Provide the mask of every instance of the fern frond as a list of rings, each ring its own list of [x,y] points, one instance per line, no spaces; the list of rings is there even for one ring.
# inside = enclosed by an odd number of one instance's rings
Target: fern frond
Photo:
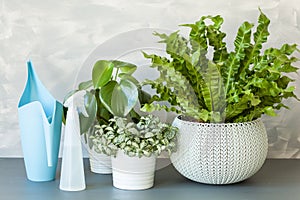
[[[239,71],[240,66],[240,61],[244,59],[246,55],[245,49],[247,49],[251,44],[250,45],[251,37],[251,30],[253,26],[253,25],[248,22],[244,22],[240,27],[237,34],[236,38],[234,42],[235,47],[235,51],[230,53],[227,62],[225,63],[225,67],[222,68],[221,72],[224,79],[225,87],[225,91],[226,95],[235,80],[234,78],[235,76]]]

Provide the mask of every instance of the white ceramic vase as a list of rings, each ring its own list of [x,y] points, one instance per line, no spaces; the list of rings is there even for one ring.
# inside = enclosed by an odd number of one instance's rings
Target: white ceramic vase
[[[144,190],[153,187],[155,170],[156,158],[155,156],[147,157],[130,157],[119,150],[116,157],[112,157],[113,180],[113,186],[120,189],[127,190]]]
[[[171,155],[171,160],[175,168],[184,176],[194,181],[209,184],[229,184],[242,181],[254,175],[262,166],[266,158],[268,147],[267,135],[264,125],[261,120],[256,120],[251,122],[241,123],[224,123],[218,124],[189,122],[176,118],[173,123],[173,125],[179,128],[178,143],[178,147],[177,151]]]
[[[94,149],[89,149],[89,154],[90,168],[93,173],[104,174],[110,174],[112,173],[112,169],[111,156],[106,156],[108,155],[98,153],[93,150]]]

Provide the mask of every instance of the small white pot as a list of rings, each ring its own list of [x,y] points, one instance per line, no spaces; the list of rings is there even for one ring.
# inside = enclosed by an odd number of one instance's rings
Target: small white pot
[[[91,149],[89,149],[89,158],[91,171],[95,173],[102,174],[111,174],[112,172],[112,170],[111,157],[104,154],[102,154],[98,153]]]
[[[113,186],[120,189],[127,190],[141,190],[148,189],[153,187],[154,181],[154,177],[156,160],[156,156],[146,157],[130,157],[119,150],[116,157],[112,157],[113,180]]]

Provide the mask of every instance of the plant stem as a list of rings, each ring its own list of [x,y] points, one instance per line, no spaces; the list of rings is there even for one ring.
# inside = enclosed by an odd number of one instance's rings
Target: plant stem
[[[117,68],[117,69],[114,80],[116,81],[118,76],[119,70],[119,68]]]
[[[99,96],[99,89],[96,89],[95,92],[95,96],[97,104],[97,109],[96,116],[98,121],[102,120],[101,119],[101,117],[99,105],[101,104]]]

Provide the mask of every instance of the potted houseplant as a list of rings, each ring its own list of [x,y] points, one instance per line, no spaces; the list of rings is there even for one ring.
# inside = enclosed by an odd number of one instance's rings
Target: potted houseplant
[[[148,189],[153,186],[154,174],[156,157],[163,151],[168,151],[170,154],[175,148],[175,144],[177,128],[171,126],[160,122],[159,118],[152,116],[141,116],[133,109],[144,105],[150,101],[150,95],[143,90],[136,79],[131,75],[134,71],[121,61],[106,61],[101,67],[101,73],[97,72],[98,68],[93,70],[93,79],[94,87],[99,87],[99,100],[103,105],[114,117],[110,119],[108,124],[103,124],[95,125],[95,130],[94,134],[90,136],[95,151],[112,157],[113,185],[119,189],[136,190]],[[118,67],[113,78],[107,78],[112,76],[112,72],[106,69],[110,67],[112,63],[118,63],[114,65]],[[119,73],[119,68],[128,74]]]
[[[77,108],[79,113],[80,129],[81,134],[84,135],[85,141],[88,145],[89,149],[91,170],[92,172],[106,174],[111,173],[111,161],[110,156],[97,153],[93,147],[93,144],[89,138],[95,133],[94,126],[99,124],[102,125],[108,124],[110,119],[114,117],[112,110],[108,110],[105,104],[112,103],[114,113],[119,114],[120,112],[131,115],[133,119],[135,119],[136,113],[131,109],[135,104],[138,99],[138,93],[141,97],[146,98],[147,94],[139,89],[136,84],[137,80],[131,75],[136,70],[136,66],[130,63],[114,60],[115,61],[99,60],[93,65],[92,79],[79,84],[77,89],[70,92],[65,99],[67,99],[71,96],[77,96],[76,101]],[[110,102],[111,96],[110,97],[106,96],[110,99],[101,98],[102,93],[113,95],[117,95],[117,101]],[[115,106],[116,102],[121,106]]]
[[[263,164],[266,158],[268,145],[266,132],[263,124],[260,119],[261,115],[265,114],[276,117],[276,110],[287,107],[282,100],[290,97],[297,98],[294,93],[295,87],[289,84],[293,81],[288,75],[298,70],[292,64],[298,60],[292,55],[297,50],[297,45],[284,44],[281,48],[271,48],[262,49],[262,45],[266,42],[269,35],[268,28],[270,21],[265,14],[260,11],[256,31],[252,35],[253,24],[245,21],[239,28],[234,43],[234,50],[229,52],[223,39],[227,35],[220,29],[224,19],[220,16],[204,16],[194,24],[183,24],[191,29],[188,40],[176,32],[169,35],[156,33],[166,45],[166,50],[170,58],[143,53],[145,57],[152,60],[152,67],[157,69],[160,73],[160,77],[155,80],[146,80],[144,84],[149,85],[158,93],[153,96],[149,104],[145,104],[141,110],[149,112],[162,109],[175,112],[181,115],[174,120],[174,125],[179,128],[177,153],[172,154],[171,159],[176,169],[184,176],[198,182],[213,184],[227,184],[241,181],[248,178],[257,172]],[[153,102],[168,102],[168,104],[157,104]]]
[[[91,136],[94,146],[99,151],[112,156],[113,184],[116,188],[128,190],[139,190],[151,188],[154,182],[154,176],[156,159],[163,151],[167,151],[170,155],[175,149],[176,135],[178,131],[176,127],[160,122],[160,118],[149,115],[147,116],[142,116],[137,123],[131,121],[130,119],[117,117],[111,119],[109,125],[95,125],[96,130],[95,135]]]

